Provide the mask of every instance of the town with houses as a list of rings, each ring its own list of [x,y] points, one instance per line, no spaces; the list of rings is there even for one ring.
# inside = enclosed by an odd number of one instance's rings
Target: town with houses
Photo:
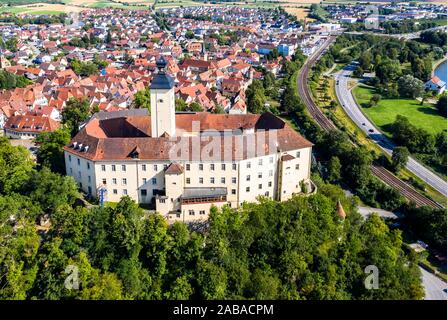
[[[245,91],[252,81],[263,76],[255,67],[262,66],[277,76],[280,72],[282,59],[289,59],[296,49],[301,46],[306,54],[311,54],[322,40],[318,34],[302,35],[301,28],[284,20],[284,25],[271,17],[268,12],[232,7],[218,11],[233,23],[222,23],[181,18],[182,15],[216,15],[216,8],[204,7],[196,9],[173,9],[167,12],[167,20],[173,31],[162,30],[151,16],[144,12],[107,9],[85,11],[80,14],[77,25],[54,24],[48,25],[0,26],[4,40],[14,37],[18,40],[16,53],[2,48],[2,68],[17,75],[23,75],[33,81],[33,85],[13,90],[5,90],[0,93],[0,128],[5,129],[8,136],[27,138],[34,137],[34,130],[56,129],[62,110],[69,99],[87,97],[91,107],[96,107],[101,111],[118,111],[132,108],[133,95],[148,86],[156,68],[156,60],[163,56],[167,62],[167,72],[175,78],[175,98],[184,100],[188,105],[195,102],[205,111],[211,112],[219,107],[229,114],[247,114]],[[99,74],[84,76],[77,75],[70,67],[70,60],[91,61],[96,58],[106,62],[107,66],[102,69]],[[104,41],[109,35],[110,41],[88,49],[70,45],[71,40],[86,37],[95,37]],[[45,122],[41,129],[26,130],[26,121],[22,122],[22,115],[32,116],[36,122]],[[237,34],[237,40],[220,43],[215,35],[222,31]],[[265,56],[275,48],[281,53],[279,57],[267,62]],[[132,59],[132,63],[126,63],[125,58]],[[52,120],[43,121],[44,117]]]

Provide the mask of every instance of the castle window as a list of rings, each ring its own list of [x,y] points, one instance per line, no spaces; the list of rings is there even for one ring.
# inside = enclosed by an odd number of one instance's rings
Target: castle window
[[[210,178],[210,183],[213,184],[215,183],[215,178],[213,177]]]
[[[152,178],[152,185],[156,185],[157,183],[157,179],[156,178]]]
[[[127,185],[127,180],[128,179],[124,178],[122,180],[122,185]]]
[[[142,166],[142,171],[146,171],[146,166],[144,163]]]
[[[101,165],[101,171],[105,172],[106,170],[106,166],[105,165]]]
[[[199,213],[201,215],[205,215],[205,210],[200,210]]]
[[[68,155],[69,162],[71,162],[71,155]]]
[[[189,171],[190,171],[190,164],[186,164],[186,170]]]
[[[77,164],[80,165],[80,159],[77,159]]]
[[[250,181],[251,179],[250,175],[247,175],[246,177],[246,181]]]
[[[186,178],[186,184],[190,184],[190,178]]]
[[[106,185],[107,183],[107,181],[104,177],[102,180],[102,184]]]
[[[260,159],[258,161],[258,165],[262,165],[263,161],[264,160]]]
[[[145,189],[141,189],[141,196],[145,197],[146,195],[147,197],[147,190]]]
[[[202,184],[203,184],[203,178],[201,177],[199,177],[199,183]]]
[[[118,194],[117,189],[113,189],[113,194],[117,194],[117,192]]]
[[[232,177],[232,183],[235,184],[236,184],[237,179],[235,178],[237,177]]]
[[[231,189],[231,191],[232,195],[236,195],[236,189]]]
[[[251,168],[251,162],[247,162],[246,167],[247,168]]]
[[[112,171],[116,172],[114,171],[116,171],[116,166],[114,165],[112,165]]]
[[[259,172],[258,174],[258,178],[262,178],[262,172]]]
[[[122,165],[122,171],[126,171],[126,165]]]
[[[222,182],[220,183],[225,184],[226,181],[224,176],[223,178],[222,176],[221,181]]]
[[[296,158],[300,158],[300,153],[299,150],[296,154]]]
[[[90,164],[91,163],[87,162],[87,169],[90,170]]]
[[[246,187],[246,192],[250,192],[250,187]]]
[[[199,164],[199,170],[203,171],[203,164]]]
[[[295,169],[298,170],[299,170],[299,164],[296,164]]]
[[[117,179],[115,178],[114,179],[113,177],[112,182],[115,186],[117,183]]]
[[[147,183],[147,179],[145,178],[142,179],[144,185],[145,184]]]
[[[191,216],[195,215],[195,214],[194,210],[189,210],[189,215],[193,215]]]
[[[159,103],[163,103],[163,99],[159,99],[158,101]]]
[[[259,184],[258,187],[258,189],[262,189],[262,184]]]
[[[215,165],[214,164],[210,164],[210,170],[214,171],[215,167]]]
[[[158,169],[157,165],[154,165],[154,171],[157,171]]]
[[[237,170],[237,165],[238,164],[234,163],[232,165],[232,170]]]
[[[128,193],[127,194],[127,189],[123,189],[123,195],[127,195]]]
[[[225,164],[221,164],[221,170],[225,171],[226,169],[226,165]]]
[[[270,187],[272,186],[272,182],[270,180],[268,183],[269,188]]]

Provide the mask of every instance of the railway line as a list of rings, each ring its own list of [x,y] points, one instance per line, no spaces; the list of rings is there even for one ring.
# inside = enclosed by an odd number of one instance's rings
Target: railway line
[[[297,84],[298,92],[309,112],[315,121],[321,128],[327,132],[338,129],[331,120],[326,117],[326,116],[315,103],[308,87],[308,79],[310,71],[315,62],[319,60],[322,55],[325,51],[336,38],[336,36],[330,36],[326,41],[313,55],[308,58],[299,73],[297,80]],[[443,208],[443,206],[421,194],[408,184],[398,178],[384,167],[376,165],[371,165],[372,173],[378,178],[386,184],[400,192],[405,198],[419,206],[429,206],[435,208]]]

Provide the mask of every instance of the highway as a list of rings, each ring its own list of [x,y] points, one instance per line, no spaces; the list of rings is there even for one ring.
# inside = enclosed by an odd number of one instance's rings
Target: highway
[[[345,68],[335,75],[336,83],[336,94],[343,108],[348,115],[356,124],[364,132],[374,141],[378,144],[385,153],[391,155],[392,151],[395,146],[393,142],[384,135],[380,131],[363,113],[357,104],[349,87],[348,82],[351,79],[350,76],[356,66],[350,65]],[[407,169],[431,186],[443,195],[447,197],[447,182],[410,156],[407,166]]]

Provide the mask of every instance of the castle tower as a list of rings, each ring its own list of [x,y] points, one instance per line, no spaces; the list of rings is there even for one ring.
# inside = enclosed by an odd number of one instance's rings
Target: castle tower
[[[170,136],[175,136],[176,123],[175,122],[175,107],[174,84],[174,79],[170,76],[166,74],[165,69],[167,64],[163,56],[157,63],[158,72],[154,77],[151,83],[150,88],[151,110],[151,133],[152,137],[159,137],[166,133]]]

